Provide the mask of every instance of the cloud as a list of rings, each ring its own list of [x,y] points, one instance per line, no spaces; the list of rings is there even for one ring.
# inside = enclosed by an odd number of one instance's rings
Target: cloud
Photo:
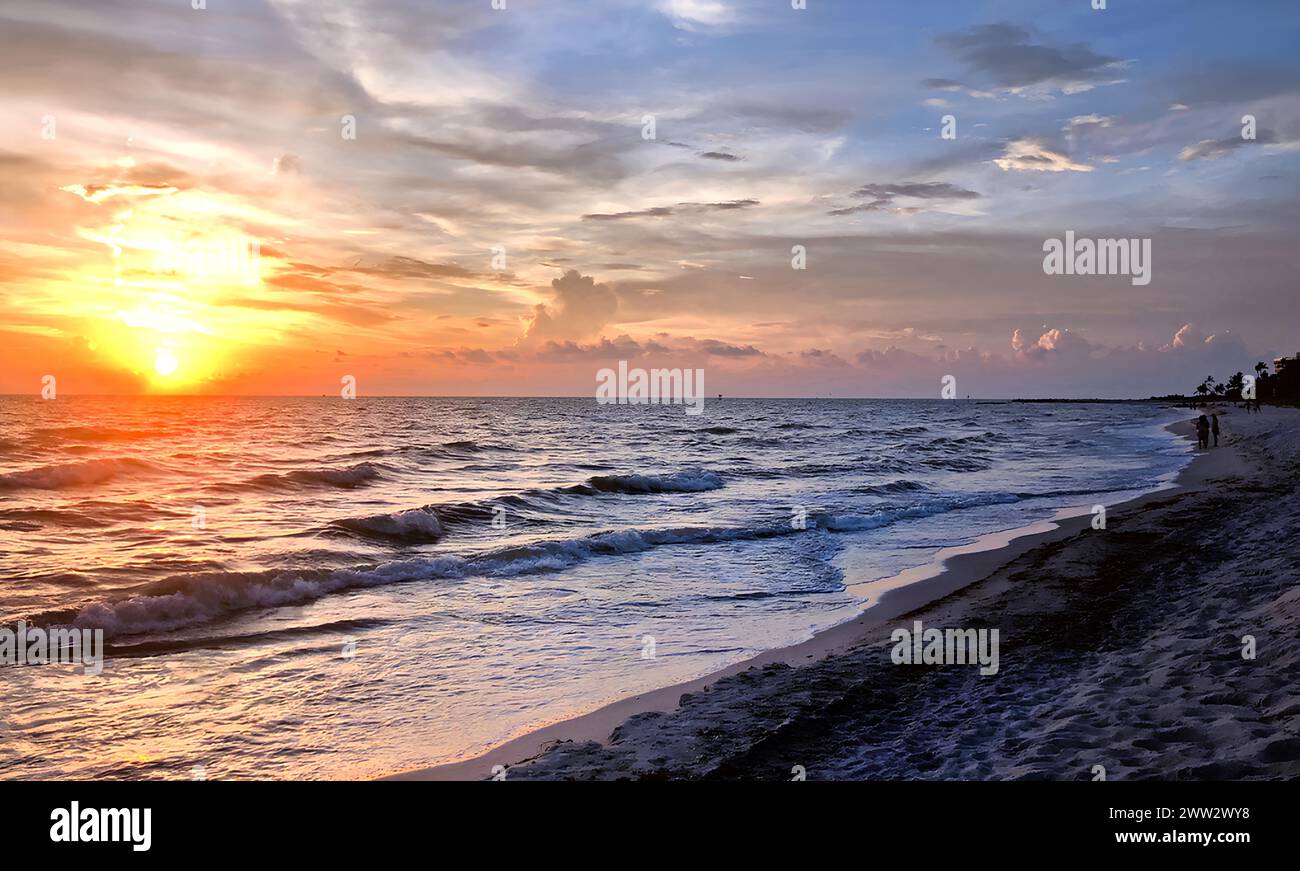
[[[1101,350],[1101,346],[1092,343],[1068,329],[1053,328],[1046,331],[1033,343],[1027,343],[1020,329],[1014,331],[1011,341],[1011,347],[1017,358],[1022,360],[1041,361],[1049,357],[1068,357],[1076,359],[1086,358]]]
[[[743,158],[728,152],[712,151],[708,151],[700,154],[701,158],[713,160],[733,162],[743,160]]]
[[[1053,150],[1044,139],[1028,137],[1010,141],[1006,145],[1002,157],[994,159],[994,163],[1005,171],[1028,171],[1061,172],[1066,171],[1091,172],[1094,167],[1084,164],[1076,163],[1063,153]]]
[[[1080,128],[1090,126],[1096,126],[1105,128],[1111,126],[1115,120],[1113,117],[1094,114],[1075,116],[1069,119],[1062,129],[1063,132],[1070,133]]]
[[[660,0],[657,9],[674,21],[674,25],[684,29],[696,29],[700,26],[709,27],[717,27],[734,22],[737,18],[735,10],[727,3],[720,0]]]
[[[677,348],[691,350],[711,356],[737,358],[761,357],[766,356],[763,352],[752,345],[739,345],[731,344],[715,339],[695,339],[691,338],[677,342]]]
[[[402,279],[472,278],[477,274],[454,264],[436,264],[405,256],[393,256],[374,266],[363,266],[351,267],[349,271],[366,274],[385,276]]]
[[[286,153],[275,158],[272,172],[276,175],[281,175],[296,174],[300,171],[301,165],[301,160],[297,155],[290,153]]]
[[[569,270],[561,277],[550,282],[556,294],[551,305],[538,304],[534,310],[534,317],[524,337],[524,342],[531,343],[553,340],[583,338],[596,332],[614,319],[618,310],[618,297],[608,286],[574,270]]]
[[[124,184],[110,183],[85,185],[79,184],[72,184],[61,187],[61,190],[72,193],[91,203],[98,204],[115,197],[145,197],[170,195],[178,192],[178,188],[165,184]]]
[[[1272,144],[1278,139],[1272,131],[1260,129],[1255,140],[1246,139],[1239,135],[1229,136],[1219,140],[1207,139],[1181,149],[1177,158],[1183,162],[1199,159],[1216,160],[1229,155],[1241,147],[1259,144]]]
[[[941,182],[898,182],[885,184],[875,183],[864,185],[851,194],[854,198],[869,200],[862,204],[830,210],[827,214],[839,216],[865,212],[889,210],[915,212],[917,208],[894,209],[895,202],[898,198],[928,200],[968,200],[982,197],[977,192]]]
[[[747,208],[759,205],[759,201],[754,199],[744,199],[723,202],[705,203],[682,202],[672,206],[663,206],[613,213],[596,213],[583,215],[581,219],[589,221],[598,221],[619,220],[644,217],[668,217],[682,211],[692,212],[713,211],[729,211]]]
[[[975,75],[1010,93],[1024,93],[1034,89],[1059,90],[1068,94],[1088,90],[1100,84],[1114,83],[1113,72],[1126,63],[1120,59],[1096,53],[1082,43],[1051,45],[1035,40],[1027,29],[1007,23],[997,23],[971,27],[961,31],[942,35],[936,39],[938,45],[950,51]],[[959,83],[943,79],[930,79],[946,89],[960,89]]]
[[[1031,366],[1060,385],[1094,384],[1093,390],[1103,394],[1137,396],[1144,393],[1160,395],[1171,392],[1188,392],[1207,372],[1222,373],[1249,368],[1251,358],[1239,336],[1229,332],[1207,336],[1191,323],[1181,326],[1170,342],[1155,348],[1142,345],[1110,347],[1094,342],[1067,328],[1046,328],[1036,341],[1029,342],[1019,328],[1014,331],[1011,341],[1014,361]]]
[[[752,345],[738,345],[711,338],[674,337],[661,333],[655,336],[638,340],[626,334],[621,334],[612,340],[604,337],[592,343],[585,344],[571,340],[563,341],[548,340],[537,349],[536,357],[554,360],[566,359],[632,359],[642,357],[672,358],[681,359],[707,357],[735,360],[758,359],[767,357],[766,353]]]

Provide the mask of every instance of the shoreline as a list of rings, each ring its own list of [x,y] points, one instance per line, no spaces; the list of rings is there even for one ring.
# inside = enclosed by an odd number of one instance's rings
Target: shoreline
[[[967,544],[941,548],[928,562],[883,579],[845,585],[847,589],[872,587],[879,595],[865,600],[857,616],[820,631],[804,641],[766,651],[699,677],[624,698],[587,712],[530,731],[469,759],[390,774],[380,780],[475,780],[491,778],[495,765],[509,768],[535,760],[559,744],[608,744],[631,718],[672,714],[680,709],[682,701],[722,681],[755,669],[806,666],[822,662],[852,649],[886,640],[894,620],[933,606],[985,580],[1019,558],[1039,548],[1063,541],[1091,526],[1092,514],[1085,506],[1065,506],[1052,517],[1021,527],[988,533]],[[1193,453],[1191,461],[1166,485],[1106,508],[1108,518],[1137,510],[1150,503],[1202,487],[1208,479],[1233,474],[1239,465],[1234,451]],[[1164,429],[1189,442],[1196,441],[1191,421],[1181,420],[1165,425]]]

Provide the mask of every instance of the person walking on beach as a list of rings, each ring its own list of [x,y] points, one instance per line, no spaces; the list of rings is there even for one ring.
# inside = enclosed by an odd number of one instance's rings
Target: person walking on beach
[[[1213,446],[1216,447],[1218,446],[1220,430],[1217,413],[1211,414],[1211,432],[1213,436]]]
[[[1205,414],[1201,414],[1196,422],[1196,429],[1198,441],[1198,447],[1203,448],[1208,447],[1209,424]]]

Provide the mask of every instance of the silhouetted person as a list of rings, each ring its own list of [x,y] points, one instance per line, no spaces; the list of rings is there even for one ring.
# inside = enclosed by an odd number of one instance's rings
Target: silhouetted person
[[[1205,414],[1201,414],[1196,422],[1196,429],[1198,441],[1198,447],[1204,448],[1208,447],[1209,424],[1208,420]]]
[[[1211,432],[1213,436],[1213,446],[1216,447],[1218,446],[1220,430],[1217,413],[1211,415]]]

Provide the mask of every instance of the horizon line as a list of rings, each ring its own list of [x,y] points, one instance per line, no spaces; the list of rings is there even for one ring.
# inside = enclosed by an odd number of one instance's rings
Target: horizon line
[[[1049,396],[1027,396],[1007,397],[974,395],[950,399],[922,396],[799,395],[767,396],[744,394],[719,394],[715,397],[703,396],[706,401],[732,400],[812,400],[932,401],[939,402],[983,401],[1014,402],[1140,402],[1203,398],[1192,395],[1182,394],[1153,395],[1145,397]],[[60,396],[71,398],[129,398],[228,399],[261,398],[297,399],[344,398],[334,394],[180,393],[64,393]],[[364,398],[375,399],[595,399],[593,394],[361,394],[343,401],[353,401]],[[0,398],[42,398],[39,392],[26,393],[0,393]],[[676,403],[650,402],[640,403],[610,402],[609,405],[671,405]],[[1225,397],[1203,397],[1221,399]]]

